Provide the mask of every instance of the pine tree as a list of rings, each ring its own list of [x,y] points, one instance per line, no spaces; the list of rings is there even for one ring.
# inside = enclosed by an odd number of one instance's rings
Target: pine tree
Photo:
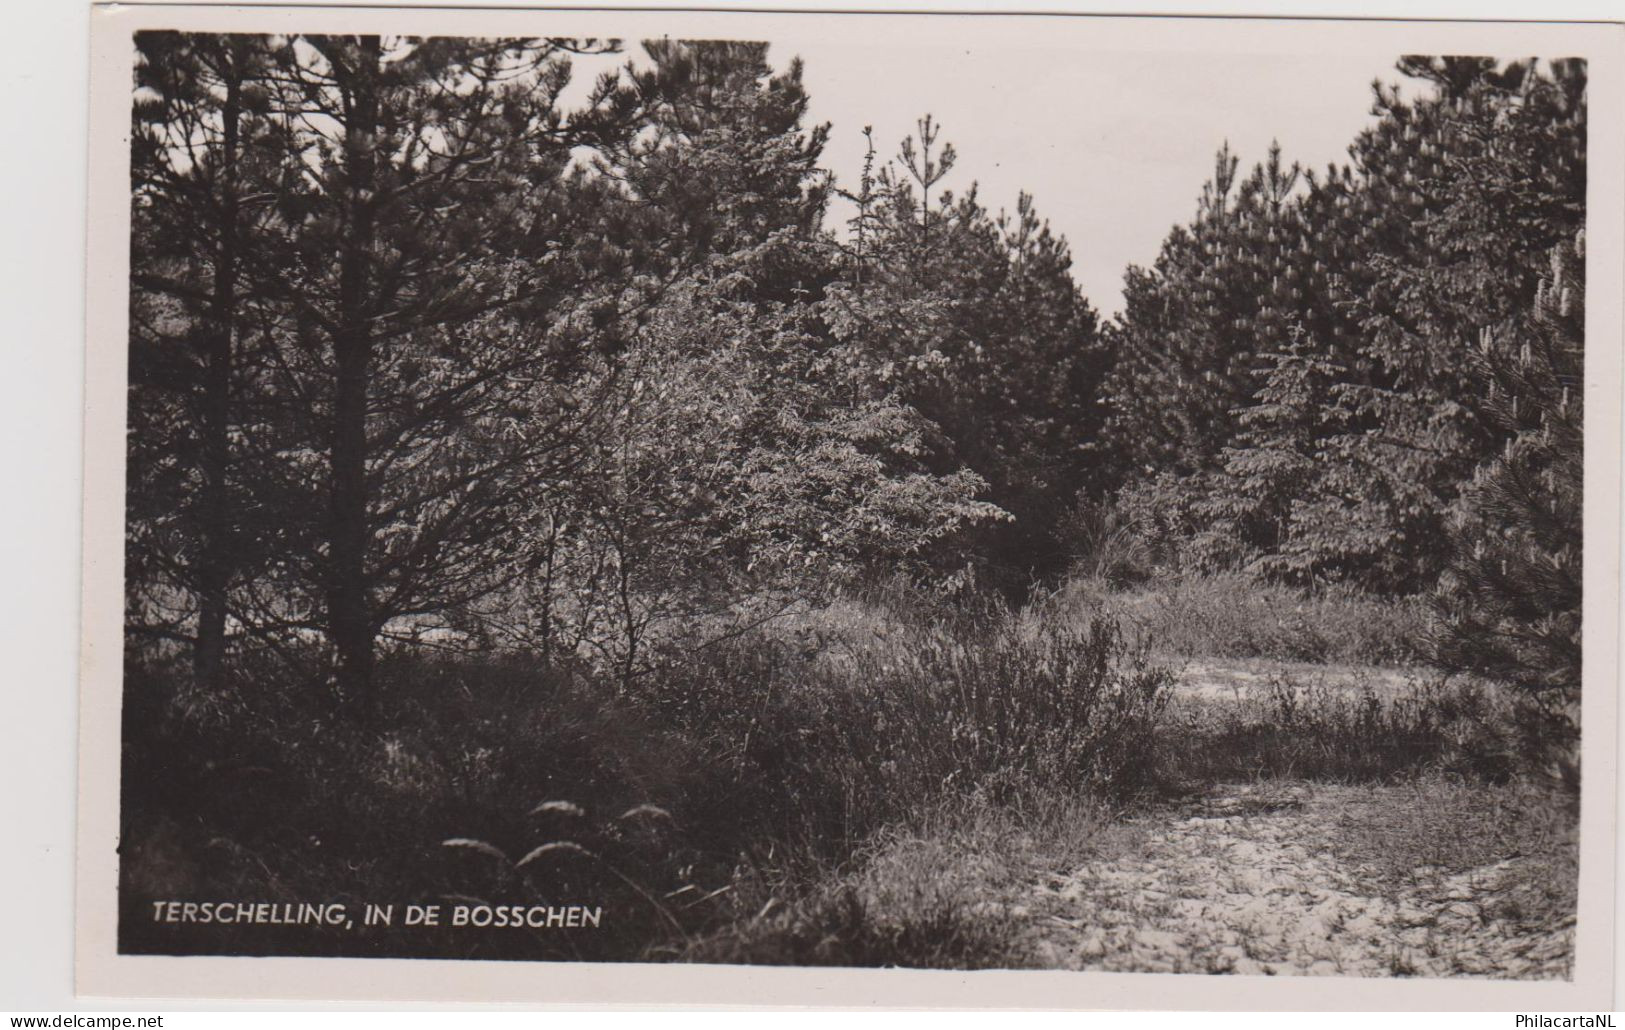
[[[1380,84],[1374,87],[1376,123],[1351,146],[1352,165],[1298,178],[1274,153],[1237,189],[1234,158],[1222,150],[1194,221],[1171,232],[1152,270],[1128,270],[1124,313],[1111,329],[1116,361],[1108,386],[1112,410],[1105,443],[1131,517],[1154,530],[1161,559],[1221,568],[1246,558],[1272,574],[1329,575],[1387,594],[1428,590],[1448,552],[1450,507],[1475,466],[1497,447],[1495,435],[1465,400],[1473,394],[1466,356],[1481,324],[1523,318],[1541,268],[1524,247],[1545,249],[1574,231],[1584,218],[1584,62],[1498,64],[1491,59],[1408,57],[1399,69],[1425,84],[1414,97]],[[1291,327],[1303,328],[1318,360],[1337,372],[1324,393],[1329,410],[1313,448],[1318,473],[1274,544],[1247,532],[1238,550],[1199,524],[1208,516],[1239,517],[1248,502],[1228,465],[1252,421],[1254,430],[1242,450],[1258,449],[1253,388]]]
[[[1337,395],[1349,431],[1325,445],[1344,501],[1330,515],[1349,528],[1349,548],[1377,558],[1369,584],[1390,591],[1415,592],[1431,585],[1448,550],[1449,513],[1462,484],[1497,445],[1496,437],[1464,400],[1474,395],[1468,355],[1480,328],[1527,313],[1543,263],[1529,258],[1571,235],[1584,219],[1584,64],[1556,61],[1545,74],[1530,61],[1499,66],[1492,59],[1408,57],[1399,69],[1432,87],[1414,100],[1378,83],[1374,91],[1378,123],[1352,147],[1364,217],[1355,238],[1359,259],[1333,284],[1335,301],[1349,311],[1357,328],[1354,373]]]
[[[1116,360],[1107,385],[1111,408],[1108,444],[1116,454],[1120,475],[1129,480],[1161,471],[1189,474],[1212,471],[1237,433],[1236,412],[1247,405],[1257,384],[1261,352],[1284,342],[1297,319],[1293,299],[1297,235],[1294,193],[1303,175],[1298,165],[1284,163],[1279,145],[1243,180],[1236,179],[1240,159],[1226,145],[1216,154],[1214,175],[1204,187],[1193,222],[1170,233],[1152,269],[1130,268],[1125,281],[1125,309],[1111,332]]]
[[[1014,213],[988,211],[973,184],[962,196],[942,188],[959,156],[930,116],[902,144],[896,158],[875,171],[871,163],[853,200],[857,204],[842,280],[830,286],[824,308],[835,338],[854,353],[879,360],[886,387],[938,429],[928,439],[931,467],[943,475],[967,469],[988,483],[986,498],[1010,516],[964,535],[938,557],[942,565],[960,568],[971,559],[1017,594],[1035,577],[1058,572],[1065,554],[1058,526],[1078,490],[1098,482],[1099,455],[1092,449],[1104,413],[1098,396],[1106,362],[1096,314],[1071,281],[1069,247],[1040,217],[1032,196],[1019,195]]]
[[[569,80],[569,55],[604,46],[565,40],[297,36],[278,41],[269,106],[290,128],[278,195],[280,263],[257,271],[254,290],[278,303],[276,399],[282,422],[304,438],[266,457],[264,475],[287,490],[277,509],[286,521],[303,524],[306,547],[287,556],[285,574],[258,615],[263,625],[283,633],[318,628],[332,644],[338,693],[363,711],[376,703],[371,670],[379,636],[410,633],[410,621],[452,609],[495,589],[505,572],[493,554],[519,525],[523,499],[534,484],[568,474],[595,398],[571,390],[595,329],[560,317],[589,288],[590,273],[571,248],[587,216],[569,168],[571,146],[594,140],[604,124],[573,126],[555,102]]]
[[[1269,578],[1304,583],[1340,570],[1326,567],[1323,554],[1312,539],[1314,506],[1324,488],[1318,443],[1332,431],[1331,389],[1344,370],[1328,359],[1300,328],[1282,351],[1261,356],[1265,362],[1253,403],[1238,414],[1240,432],[1236,443],[1224,450],[1222,471],[1207,480],[1207,490],[1191,506],[1205,525],[1193,542],[1197,554],[1213,567],[1243,567]]]
[[[1484,328],[1470,366],[1480,415],[1497,430],[1503,449],[1477,470],[1458,503],[1452,526],[1456,546],[1435,597],[1443,625],[1435,646],[1437,660],[1447,668],[1467,670],[1537,693],[1577,696],[1580,686],[1581,658],[1584,384],[1584,232],[1551,250],[1548,274],[1540,280],[1527,322]]]
[[[1224,508],[1237,489],[1225,472],[1229,449],[1242,444],[1243,418],[1262,380],[1274,368],[1268,354],[1285,347],[1299,327],[1321,324],[1313,315],[1315,292],[1327,272],[1318,249],[1325,244],[1302,216],[1299,184],[1315,185],[1297,164],[1287,164],[1277,143],[1245,179],[1238,179],[1239,158],[1225,145],[1216,156],[1213,176],[1203,189],[1194,221],[1171,232],[1151,270],[1130,268],[1125,278],[1125,309],[1110,330],[1114,362],[1105,385],[1109,408],[1103,440],[1124,517],[1144,534],[1142,541],[1157,564],[1231,568],[1249,547],[1212,531],[1202,510],[1210,500]]]
[[[266,105],[270,52],[263,37],[144,32],[136,35],[136,92],[132,129],[132,243],[128,511],[128,613],[133,630],[182,640],[191,647],[195,681],[207,690],[219,689],[228,645],[228,618],[243,615],[234,592],[268,562],[275,538],[250,526],[256,480],[247,468],[254,415],[241,402],[263,376],[264,342],[248,331],[265,311],[251,289],[255,264],[276,259],[276,238],[265,230],[274,213],[265,201],[275,187],[287,136]]]
[[[759,297],[782,301],[803,298],[821,288],[827,263],[818,249],[804,245],[820,232],[829,195],[829,174],[818,166],[830,127],[803,125],[808,101],[799,58],[775,74],[764,42],[658,40],[643,43],[651,64],[646,69],[629,64],[597,103],[602,118],[629,120],[638,129],[598,147],[597,172],[622,187],[626,204],[612,205],[610,236],[629,252],[629,267],[669,282],[721,257],[755,281]]]

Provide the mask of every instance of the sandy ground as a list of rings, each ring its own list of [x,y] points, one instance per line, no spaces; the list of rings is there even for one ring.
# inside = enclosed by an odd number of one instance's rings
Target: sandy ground
[[[1355,796],[1369,804],[1373,788],[1280,784],[1218,788],[1199,802],[1139,819],[1145,838],[1131,856],[1080,868],[1035,886],[1028,905],[1039,963],[1046,967],[1131,972],[1177,972],[1285,975],[1472,977],[1527,979],[1567,978],[1573,949],[1573,924],[1533,928],[1516,920],[1518,857],[1455,875],[1420,867],[1404,886],[1387,889],[1319,843],[1335,839],[1337,814]]]
[[[1429,675],[1428,670],[1288,662],[1271,659],[1170,659],[1170,664],[1176,675],[1175,692],[1178,697],[1222,701],[1238,701],[1267,687],[1274,678],[1286,677],[1301,687],[1329,687],[1340,691],[1355,692],[1368,689],[1385,699],[1404,693]]]

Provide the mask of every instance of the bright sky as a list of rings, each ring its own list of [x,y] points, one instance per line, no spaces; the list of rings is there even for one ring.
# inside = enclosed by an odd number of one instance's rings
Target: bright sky
[[[1367,54],[1080,53],[1076,48],[915,46],[822,40],[774,43],[769,59],[779,69],[799,53],[810,98],[810,123],[831,122],[833,132],[823,160],[844,188],[856,188],[864,151],[863,126],[873,125],[880,158],[888,158],[927,112],[944,127],[938,142],[953,142],[959,161],[943,186],[960,193],[975,180],[984,206],[1013,210],[1020,190],[1033,193],[1038,211],[1072,246],[1075,279],[1094,306],[1108,316],[1120,311],[1122,275],[1128,263],[1150,264],[1171,226],[1189,221],[1218,149],[1227,139],[1240,159],[1243,176],[1277,138],[1287,158],[1322,171],[1329,162],[1343,163],[1355,134],[1372,121],[1370,82],[1400,80],[1393,58]],[[577,86],[594,78],[599,67],[578,61]],[[851,210],[843,204],[831,216],[838,221]]]
[[[1400,79],[1392,61],[1359,56],[1267,57],[1208,54],[1092,54],[994,49],[946,52],[840,48],[801,46],[812,119],[833,123],[826,163],[848,187],[855,184],[864,151],[861,129],[871,123],[881,155],[888,157],[926,111],[944,126],[940,140],[953,142],[959,155],[955,170],[943,184],[959,191],[978,180],[984,206],[1013,209],[1019,190],[1034,194],[1037,211],[1072,244],[1074,277],[1091,303],[1108,315],[1120,311],[1122,275],[1127,264],[1150,264],[1171,226],[1190,220],[1221,143],[1228,139],[1244,173],[1265,154],[1272,139],[1280,139],[1285,157],[1322,171],[1328,162],[1342,163],[1356,133],[1372,121],[1370,82]],[[790,55],[776,51],[775,66]]]

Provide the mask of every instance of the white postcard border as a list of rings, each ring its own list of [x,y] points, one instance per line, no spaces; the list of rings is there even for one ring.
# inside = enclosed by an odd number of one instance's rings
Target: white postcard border
[[[1196,1009],[1606,1010],[1613,1006],[1619,652],[1622,299],[1625,295],[1625,25],[1617,24],[1290,20],[1049,15],[699,11],[104,5],[92,10],[88,226],[85,480],[75,992],[95,997],[510,1002],[568,1006],[683,1005],[789,1007]],[[233,958],[118,955],[116,951],[128,250],[130,68],[133,32],[149,27],[208,31],[380,31],[427,35],[547,34],[645,38],[659,35],[769,39],[790,50],[802,39],[862,36],[870,43],[891,38],[903,45],[951,45],[973,34],[978,44],[1042,45],[1044,49],[1280,53],[1384,52],[1583,56],[1590,60],[1587,259],[1586,506],[1581,877],[1574,981],[1563,983],[1002,971],[952,972],[687,965],[494,962],[352,958]]]

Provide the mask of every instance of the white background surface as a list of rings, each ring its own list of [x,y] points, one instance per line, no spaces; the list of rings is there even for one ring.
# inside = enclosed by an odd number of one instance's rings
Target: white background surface
[[[7,0],[0,15],[0,176],[0,249],[0,554],[0,1011],[55,1012],[119,1007],[76,1003],[72,993],[72,935],[81,416],[83,366],[85,137],[88,5],[75,0]],[[1604,0],[1354,2],[1145,2],[1023,0],[1016,9],[1118,13],[1305,14],[1318,16],[1621,19],[1625,7]],[[799,5],[752,0],[750,7],[780,9],[986,10],[994,3],[805,0]],[[989,160],[986,154],[963,153],[963,169],[972,174]],[[1214,1017],[1222,1025],[1255,1025],[1251,1016]],[[1478,1017],[1478,1025],[1513,1026],[1509,1017]],[[1418,1025],[1438,1017],[1384,1017]],[[653,0],[617,6],[680,6]],[[1191,202],[1200,183],[1190,183]]]

